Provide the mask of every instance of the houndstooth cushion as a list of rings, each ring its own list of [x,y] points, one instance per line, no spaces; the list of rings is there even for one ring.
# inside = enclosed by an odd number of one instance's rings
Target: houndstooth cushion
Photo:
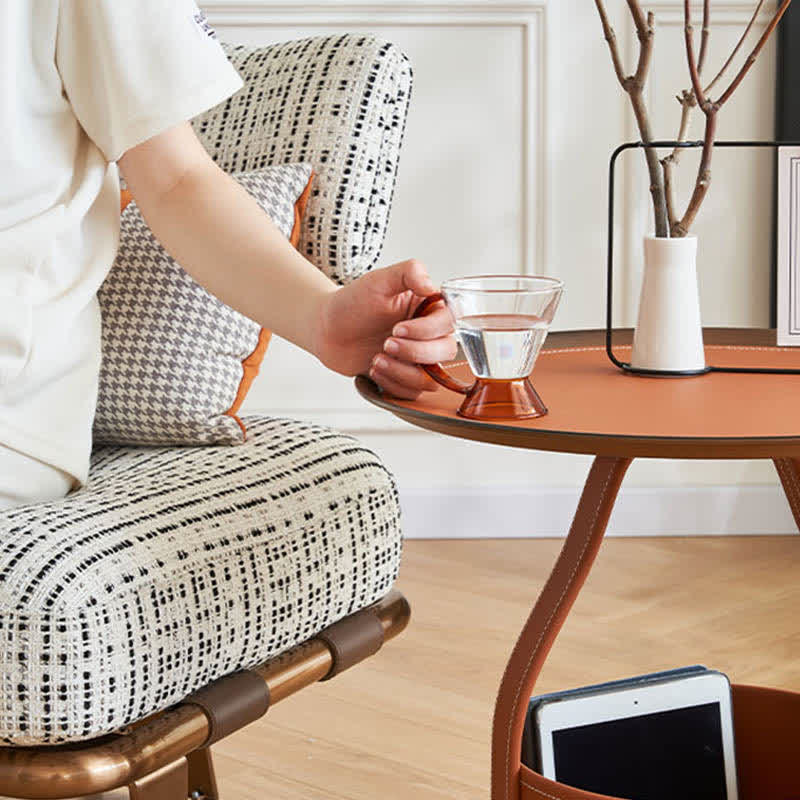
[[[120,246],[117,258],[99,293],[102,316],[102,360],[94,436],[96,442],[126,444],[241,444],[245,431],[233,407],[245,376],[257,371],[262,349],[243,364],[256,350],[263,336],[260,325],[226,305],[200,286],[170,257],[151,232],[134,202],[122,213]],[[233,176],[254,197],[288,239],[295,223],[295,205],[311,178],[311,167],[307,163],[272,167]]]
[[[195,130],[215,160],[228,172],[254,169],[270,164],[300,161],[312,163],[316,177],[303,227],[299,251],[337,282],[346,284],[372,267],[379,257],[387,226],[412,83],[412,72],[407,58],[394,44],[369,36],[348,34],[305,39],[261,48],[225,45],[226,52],[245,83],[244,88],[224,103],[193,120]]]
[[[95,452],[88,486],[61,501],[0,512],[0,740],[15,744],[54,743],[98,736],[165,708],[219,676],[255,665],[316,634],[327,625],[378,600],[388,592],[397,574],[401,545],[394,480],[377,457],[351,437],[307,423],[255,417],[247,420],[250,437],[241,448],[101,448]]]

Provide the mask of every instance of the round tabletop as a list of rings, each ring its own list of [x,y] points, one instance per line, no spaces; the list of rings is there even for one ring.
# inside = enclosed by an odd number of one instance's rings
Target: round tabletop
[[[604,331],[550,333],[530,379],[550,411],[546,416],[533,420],[487,422],[465,419],[455,413],[464,397],[445,389],[425,393],[416,401],[404,401],[380,392],[373,382],[362,376],[355,380],[359,393],[370,402],[419,427],[457,437],[533,449],[612,456],[675,458],[771,458],[800,457],[800,375],[714,373],[684,378],[643,377],[626,374],[611,364],[605,352]],[[800,368],[800,348],[776,347],[775,331],[746,329],[705,329],[707,363],[719,366]],[[614,332],[615,352],[622,361],[629,360],[631,331]],[[457,361],[444,366],[463,381],[473,379],[465,362]]]

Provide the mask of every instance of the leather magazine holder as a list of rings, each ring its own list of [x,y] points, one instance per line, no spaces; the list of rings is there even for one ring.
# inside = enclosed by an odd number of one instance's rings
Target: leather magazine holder
[[[517,642],[503,677],[496,704],[492,740],[492,800],[627,800],[589,792],[550,780],[521,764],[521,740],[525,716],[534,685],[552,645],[588,575],[601,543],[617,492],[630,462],[628,458],[598,457],[594,463],[569,534],[554,568]],[[732,686],[739,796],[740,800],[800,800],[800,694],[781,690],[739,685]],[[795,478],[800,474],[800,460],[786,459]]]

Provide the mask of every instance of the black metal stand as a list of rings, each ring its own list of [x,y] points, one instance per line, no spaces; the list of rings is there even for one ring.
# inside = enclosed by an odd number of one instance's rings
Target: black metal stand
[[[613,351],[613,281],[614,259],[614,211],[616,162],[620,154],[629,149],[643,149],[647,145],[640,141],[622,144],[614,150],[611,156],[609,167],[608,238],[607,269],[606,326],[606,351],[611,362],[622,370],[635,375],[669,377],[685,377],[701,375],[714,372],[800,375],[800,369],[756,368],[731,367],[711,365],[702,370],[692,371],[676,371],[640,369],[618,359]],[[770,148],[774,150],[783,146],[800,146],[800,141],[722,141],[714,143],[716,148]],[[654,148],[695,148],[703,146],[703,141],[680,142],[676,141],[657,141],[647,146]]]

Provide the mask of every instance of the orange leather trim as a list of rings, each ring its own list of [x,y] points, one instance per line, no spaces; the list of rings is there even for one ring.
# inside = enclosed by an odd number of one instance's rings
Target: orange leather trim
[[[310,195],[313,183],[316,173],[312,173],[305,188],[296,202],[294,210],[294,224],[290,239],[291,244],[296,248],[298,247],[302,228],[302,222]]]
[[[237,414],[254,380],[259,372],[261,364],[271,338],[271,331],[262,328],[256,348],[242,363],[243,367],[243,375],[233,405],[225,413],[236,421],[246,438],[246,428]],[[291,243],[296,249],[299,244],[303,221],[315,174],[313,171],[307,184],[294,206],[294,223],[290,238]]]
[[[243,373],[234,402],[230,409],[226,411],[225,415],[231,416],[238,424],[246,438],[246,428],[237,414],[254,380],[259,372],[262,361],[271,337],[271,331],[262,328],[259,335],[259,339],[256,348],[242,363]]]
[[[130,190],[126,189],[121,189],[120,198],[120,213],[122,213],[130,203],[133,198]]]

